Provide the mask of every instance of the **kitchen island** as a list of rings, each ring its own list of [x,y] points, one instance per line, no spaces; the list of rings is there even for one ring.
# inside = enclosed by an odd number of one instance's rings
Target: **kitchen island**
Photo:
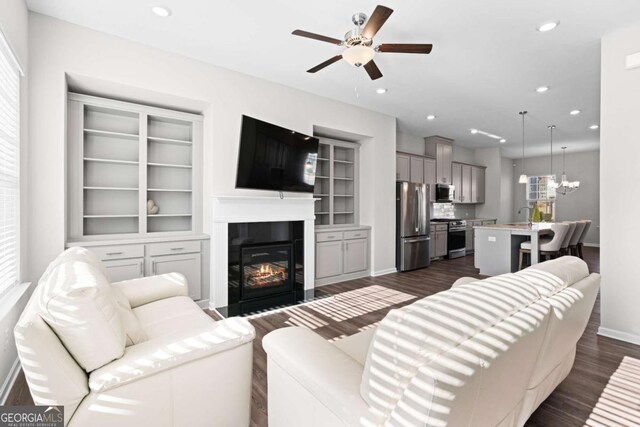
[[[539,263],[539,238],[544,235],[551,234],[551,223],[536,223],[531,226],[527,223],[514,223],[510,224],[501,224],[474,226],[474,247],[475,251],[474,266],[480,270],[480,274],[492,276],[518,271],[519,252],[520,244],[525,241],[531,240],[531,265]]]

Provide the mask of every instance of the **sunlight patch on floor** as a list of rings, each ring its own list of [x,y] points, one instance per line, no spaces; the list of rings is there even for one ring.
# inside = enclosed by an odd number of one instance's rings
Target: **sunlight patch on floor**
[[[603,391],[587,421],[585,426],[598,427],[636,426],[640,425],[640,360],[631,357],[625,356],[618,368],[610,378],[608,383]]]

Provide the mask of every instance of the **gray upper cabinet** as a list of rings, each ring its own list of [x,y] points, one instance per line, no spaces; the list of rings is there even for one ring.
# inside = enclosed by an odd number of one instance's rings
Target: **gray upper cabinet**
[[[396,181],[410,181],[410,156],[405,154],[398,153],[396,156]]]
[[[472,175],[472,192],[471,197],[473,203],[485,203],[485,168],[479,167],[473,167],[471,171]]]
[[[424,163],[422,157],[410,156],[410,182],[424,183]]]
[[[452,182],[455,187],[455,195],[454,202],[466,204],[479,203],[484,203],[485,197],[485,167],[464,164],[455,162],[452,165]]]
[[[431,136],[425,138],[425,152],[427,156],[434,157],[436,158],[436,183],[452,184],[452,163],[453,151],[452,146],[453,140],[439,136]]]
[[[437,181],[436,178],[437,174],[436,169],[436,159],[430,158],[423,158],[424,170],[424,183],[429,184],[430,194],[430,201],[435,202],[435,185]]]

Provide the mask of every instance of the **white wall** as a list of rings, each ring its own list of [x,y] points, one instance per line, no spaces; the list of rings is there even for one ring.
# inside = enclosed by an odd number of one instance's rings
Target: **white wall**
[[[416,136],[405,132],[402,132],[398,130],[396,134],[396,145],[397,151],[400,151],[413,154],[424,155],[425,153],[425,142],[423,137]]]
[[[601,82],[601,147],[600,156],[601,190],[600,197],[601,235],[600,266],[602,275],[601,292],[601,319],[600,334],[640,344],[640,289],[638,275],[636,247],[640,234],[640,222],[638,218],[640,203],[635,186],[640,180],[640,146],[638,137],[640,130],[640,69],[624,70],[625,56],[640,51],[640,24],[608,35],[602,39]]]
[[[572,181],[578,180],[581,184],[581,188],[574,193],[564,196],[558,195],[556,201],[556,221],[588,219],[592,221],[592,225],[586,238],[585,243],[600,244],[600,197],[600,151],[591,151],[591,152],[566,153],[566,170],[568,178]],[[515,212],[519,207],[527,205],[525,191],[525,185],[518,183],[522,163],[519,159],[512,162],[516,164],[515,170],[516,172],[512,178],[514,206]],[[546,175],[550,173],[550,160],[549,156],[525,158],[526,173],[530,175]],[[562,155],[556,154],[553,160],[553,172],[559,180],[562,173]],[[518,216],[514,216],[514,220],[521,221],[526,221],[526,212]]]
[[[28,255],[27,237],[28,225],[25,214],[28,210],[28,200],[26,196],[28,189],[27,169],[28,165],[28,105],[27,101],[29,69],[28,46],[28,13],[24,0],[3,0],[0,4],[0,29],[16,55],[24,74],[21,80],[21,192],[21,213],[21,271],[22,280],[28,280],[26,259]],[[21,286],[4,296],[0,304],[0,338],[3,344],[0,356],[0,404],[3,404],[10,378],[17,356],[13,334],[13,329],[19,317],[27,302],[33,287]]]
[[[361,176],[366,184],[361,186],[361,222],[372,226],[372,271],[381,271],[394,267],[394,236],[395,210],[388,208],[394,204],[396,133],[395,118],[338,102],[132,42],[34,13],[29,18],[29,43],[31,63],[30,100],[31,191],[29,272],[32,278],[38,277],[51,259],[63,250],[65,238],[63,227],[64,219],[65,72],[179,97],[203,101],[210,106],[204,110],[204,230],[210,230],[211,195],[243,195],[278,196],[274,193],[234,189],[241,114],[248,114],[301,132],[312,133],[314,125],[370,136],[371,142],[363,145],[361,151]]]

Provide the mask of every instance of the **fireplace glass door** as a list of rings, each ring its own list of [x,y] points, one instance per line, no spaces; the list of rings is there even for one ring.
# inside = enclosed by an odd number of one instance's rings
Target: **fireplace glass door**
[[[292,290],[292,258],[293,244],[277,244],[275,245],[266,245],[243,247],[242,250],[240,271],[241,287],[240,285],[241,300],[284,292],[288,292]]]

